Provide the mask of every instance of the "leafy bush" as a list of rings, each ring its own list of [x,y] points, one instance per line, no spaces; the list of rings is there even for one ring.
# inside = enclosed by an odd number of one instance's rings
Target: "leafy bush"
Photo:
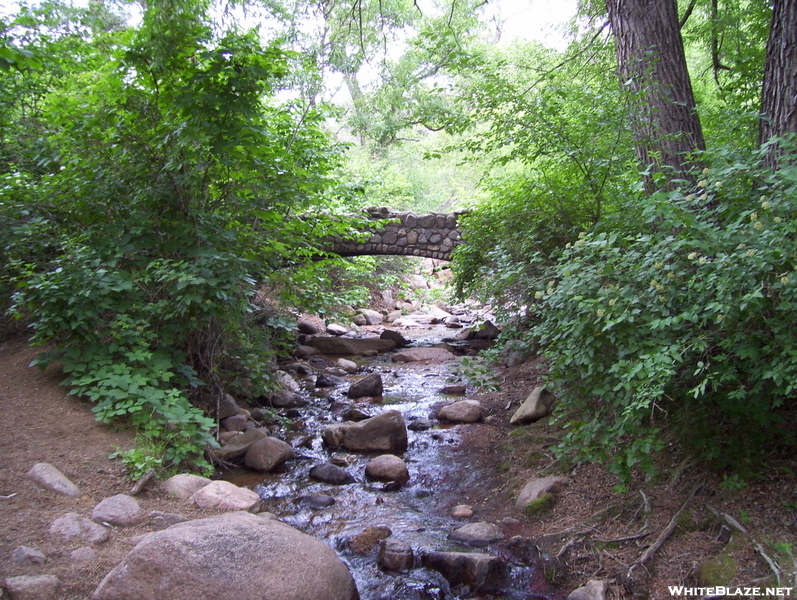
[[[29,321],[35,342],[50,347],[38,363],[61,359],[72,392],[93,400],[99,420],[123,419],[136,426],[149,448],[163,448],[163,466],[186,464],[206,468],[203,453],[215,424],[198,406],[211,406],[221,393],[246,379],[256,394],[269,382],[273,338],[257,334],[249,315],[257,308],[251,304],[260,282],[281,265],[303,263],[319,253],[317,240],[347,224],[320,217],[311,223],[288,216],[319,201],[332,183],[328,174],[337,163],[339,151],[317,127],[323,115],[278,105],[270,100],[287,70],[287,55],[276,45],[263,46],[255,32],[215,31],[201,1],[150,1],[141,28],[120,34],[115,47],[97,49],[104,57],[90,68],[41,92],[36,114],[49,154],[46,172],[25,170],[5,175],[0,190],[0,224],[9,226],[0,257],[6,268],[0,292],[14,290],[12,313]]]
[[[532,333],[550,361],[550,376],[562,398],[559,417],[568,433],[559,449],[585,459],[614,460],[614,469],[626,480],[634,465],[651,470],[650,452],[663,446],[659,427],[666,421],[676,425],[685,441],[720,467],[750,468],[762,450],[776,441],[794,443],[794,429],[787,419],[797,387],[797,340],[792,332],[797,315],[797,170],[793,151],[773,174],[759,166],[760,152],[747,159],[723,150],[705,158],[712,162],[695,189],[659,193],[630,202],[622,225],[582,233],[565,249],[556,267],[536,280],[539,322]]]

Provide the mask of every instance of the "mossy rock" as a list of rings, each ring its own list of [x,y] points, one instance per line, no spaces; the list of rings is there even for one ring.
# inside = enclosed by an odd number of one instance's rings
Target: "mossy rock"
[[[737,567],[733,558],[725,552],[700,564],[697,569],[696,574],[697,581],[700,586],[711,587],[727,585],[734,579],[737,571]]]
[[[527,505],[524,510],[524,514],[529,518],[535,517],[545,513],[552,509],[556,502],[556,497],[552,494],[548,493],[544,493]]]

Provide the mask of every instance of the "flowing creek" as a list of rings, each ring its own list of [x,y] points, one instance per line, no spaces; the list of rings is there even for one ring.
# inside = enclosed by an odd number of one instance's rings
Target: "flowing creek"
[[[237,484],[252,487],[264,501],[263,508],[285,522],[324,541],[333,548],[350,567],[362,600],[456,600],[470,598],[519,600],[534,597],[529,595],[530,567],[510,563],[510,575],[501,590],[487,593],[449,584],[439,572],[421,567],[420,555],[432,551],[499,554],[494,549],[469,547],[448,538],[452,530],[478,518],[461,520],[450,517],[451,507],[479,474],[477,465],[463,464],[462,455],[457,449],[461,439],[461,425],[444,424],[432,418],[438,405],[463,398],[441,394],[441,388],[449,385],[455,363],[392,363],[390,353],[369,357],[346,357],[357,362],[360,368],[357,374],[346,377],[346,383],[332,388],[316,388],[314,376],[296,376],[307,405],[296,409],[278,409],[278,413],[287,418],[273,420],[269,425],[272,434],[285,440],[294,448],[294,457],[276,471],[267,473],[236,469],[224,477]],[[410,480],[398,489],[394,485],[367,480],[364,466],[376,455],[326,449],[321,439],[321,431],[332,423],[343,420],[340,414],[351,407],[373,416],[385,410],[399,410],[408,425],[417,419],[431,419],[433,426],[428,430],[408,431],[408,448],[402,457],[409,468]],[[410,544],[415,556],[415,567],[406,573],[383,572],[376,563],[374,550],[363,556],[352,552],[348,541],[370,527],[389,527],[393,537]],[[349,384],[374,371],[381,374],[384,387],[383,398],[349,399],[346,394]],[[346,485],[334,485],[311,480],[307,474],[314,465],[331,461],[341,466],[357,481]],[[414,347],[431,346],[450,336],[452,330],[439,325],[402,332]],[[313,367],[318,370],[333,364],[337,357],[317,357]],[[334,504],[322,507],[324,496],[334,497]]]

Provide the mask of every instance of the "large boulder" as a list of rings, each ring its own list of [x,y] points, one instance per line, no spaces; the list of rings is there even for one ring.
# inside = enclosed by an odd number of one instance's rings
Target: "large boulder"
[[[399,332],[389,329],[385,329],[380,335],[380,339],[393,341],[396,347],[403,347],[408,345],[409,341],[405,338]]]
[[[219,516],[185,522],[148,535],[102,581],[92,596],[92,600],[194,600],[211,598],[215,600],[236,600],[262,598],[270,600],[358,600],[358,594],[354,581],[346,566],[326,544],[281,522],[245,513],[237,512]]]
[[[524,510],[532,503],[540,499],[543,495],[548,494],[552,495],[560,493],[570,482],[568,478],[557,476],[549,476],[549,477],[533,479],[529,480],[522,489],[516,500],[516,504],[517,508]]]
[[[360,338],[356,339],[329,337],[315,337],[308,341],[308,345],[317,349],[325,354],[334,355],[361,355],[374,352],[387,352],[395,348],[395,344],[392,340],[372,338]]]
[[[258,494],[251,490],[237,486],[227,481],[218,480],[211,483],[199,490],[188,499],[189,503],[195,504],[201,508],[234,511],[255,511],[260,508],[261,500]]]
[[[550,414],[555,400],[555,396],[543,386],[537,386],[513,415],[510,420],[510,424],[526,424],[535,422],[549,415]]]
[[[283,441],[272,437],[267,437],[256,442],[250,447],[245,456],[245,465],[250,468],[255,470],[267,472],[272,470],[283,464],[293,456],[293,451],[290,445]]]
[[[438,418],[454,423],[474,423],[482,420],[482,406],[478,401],[472,400],[462,400],[445,406],[441,408],[438,414]]]
[[[368,477],[380,481],[396,482],[402,484],[408,481],[410,477],[409,472],[405,463],[401,458],[391,454],[384,454],[376,457],[370,460],[366,467],[365,472]]]
[[[342,447],[352,451],[401,453],[406,450],[408,441],[407,430],[402,414],[395,410],[389,410],[368,419],[358,422],[349,422],[331,425],[322,432],[322,438],[329,448],[338,448]]]
[[[247,431],[232,438],[218,450],[215,451],[219,458],[226,461],[234,461],[245,456],[250,447],[257,441],[268,437],[268,431],[264,428],[260,428]]]
[[[473,591],[499,591],[505,588],[508,581],[510,572],[509,566],[496,556],[484,553],[432,552],[423,557],[422,563],[424,567],[440,572],[447,581],[453,586],[466,585]]]
[[[381,374],[377,373],[372,373],[352,384],[347,392],[348,397],[352,398],[371,397],[382,397],[384,388]]]
[[[383,320],[383,315],[376,311],[369,309],[363,309],[360,311],[365,318],[367,325],[373,326],[382,324]]]
[[[203,487],[213,482],[208,478],[202,477],[197,475],[184,473],[176,475],[162,483],[161,488],[170,496],[182,500],[186,500]]]
[[[444,361],[453,359],[456,357],[450,352],[444,348],[429,347],[425,348],[411,348],[394,353],[391,358],[393,362],[410,362],[433,361]]]

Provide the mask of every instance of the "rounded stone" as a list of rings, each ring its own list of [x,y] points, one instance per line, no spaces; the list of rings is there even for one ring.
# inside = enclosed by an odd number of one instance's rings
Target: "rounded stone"
[[[451,538],[469,545],[476,546],[485,546],[491,543],[502,540],[505,536],[500,528],[492,523],[482,522],[471,523],[454,530],[451,534]]]
[[[150,533],[103,580],[92,596],[92,600],[196,600],[204,597],[219,600],[239,600],[249,598],[267,598],[271,600],[294,600],[298,598],[318,600],[356,600],[358,594],[354,581],[346,566],[326,544],[279,521],[238,512],[179,524],[162,531]]]
[[[375,480],[402,483],[404,483],[409,480],[409,473],[406,465],[402,459],[392,454],[386,454],[373,458],[368,464],[365,471],[367,476]]]
[[[266,437],[254,443],[247,452],[244,461],[246,466],[253,469],[261,471],[271,471],[284,463],[293,456],[293,451],[290,445],[283,441],[272,437]]]
[[[482,420],[482,407],[479,402],[472,400],[462,400],[443,407],[438,414],[439,418],[455,423],[473,423]]]
[[[380,543],[377,555],[377,563],[383,570],[398,572],[406,572],[413,568],[414,562],[414,556],[412,548],[409,544],[401,540],[394,538],[388,538]]]
[[[104,499],[93,508],[91,515],[92,520],[99,523],[108,523],[115,526],[122,527],[127,527],[137,525],[142,519],[142,510],[136,499],[125,494],[117,494],[117,495]]]

